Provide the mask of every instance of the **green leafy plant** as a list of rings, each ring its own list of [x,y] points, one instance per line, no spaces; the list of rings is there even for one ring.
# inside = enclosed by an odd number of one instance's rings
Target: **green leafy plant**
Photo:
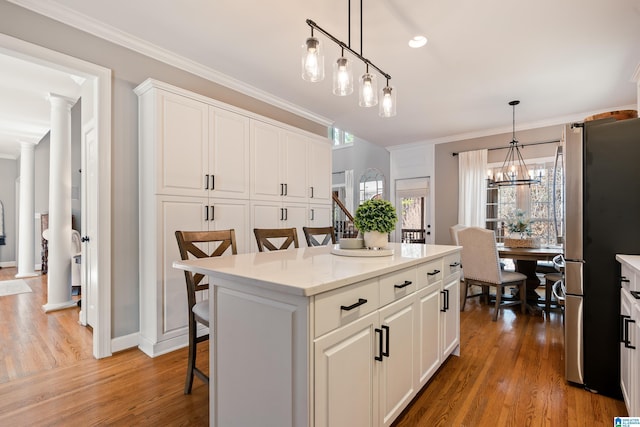
[[[515,233],[517,232],[523,235],[531,236],[531,225],[532,221],[526,217],[525,212],[519,209],[517,209],[514,218],[511,218],[507,224],[508,231],[511,233]]]
[[[395,208],[389,201],[381,199],[374,199],[363,202],[356,210],[354,218],[354,224],[356,228],[362,232],[372,231],[376,231],[384,233],[388,233],[394,230],[398,219]]]

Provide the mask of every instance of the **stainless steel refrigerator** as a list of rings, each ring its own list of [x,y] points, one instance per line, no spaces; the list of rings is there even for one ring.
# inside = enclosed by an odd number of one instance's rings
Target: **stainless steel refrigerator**
[[[565,312],[565,363],[567,380],[592,391],[620,399],[620,273],[615,254],[640,254],[640,119],[615,120],[605,119],[567,126],[564,151],[565,195],[565,281],[566,289]]]

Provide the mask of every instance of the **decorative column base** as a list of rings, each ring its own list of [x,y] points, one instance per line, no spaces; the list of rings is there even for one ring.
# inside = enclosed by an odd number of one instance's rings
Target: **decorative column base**
[[[42,306],[44,312],[46,313],[59,310],[70,308],[77,307],[77,301],[72,300],[64,302],[52,304],[50,303],[46,304]]]
[[[28,278],[35,277],[39,276],[39,274],[34,272],[35,273],[20,273],[15,275],[14,277],[18,279],[21,278]]]

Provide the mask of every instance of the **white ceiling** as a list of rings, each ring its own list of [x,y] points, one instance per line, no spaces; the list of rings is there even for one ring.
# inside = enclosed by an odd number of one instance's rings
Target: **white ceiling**
[[[50,128],[51,105],[49,101],[49,93],[66,96],[76,99],[80,96],[80,87],[70,74],[10,56],[0,54],[0,157],[16,158],[20,151],[20,142],[38,143]]]
[[[58,0],[54,1],[10,0],[49,16],[114,40],[134,41],[137,49],[150,44],[176,55],[183,65],[186,59],[236,80],[288,104],[322,117],[366,140],[384,146],[424,141],[436,142],[511,131],[512,111],[507,102],[516,98],[522,102],[516,109],[517,129],[563,123],[600,112],[636,107],[637,88],[634,82],[640,62],[640,0],[542,0],[525,2],[514,0],[392,0],[363,1],[363,55],[391,75],[398,94],[398,115],[393,118],[379,118],[376,109],[358,107],[357,88],[349,98],[331,95],[331,66],[340,49],[316,31],[316,36],[325,43],[326,79],[320,83],[307,83],[300,78],[301,45],[311,32],[304,19],[311,19],[338,38],[347,42],[347,0],[281,0],[276,2],[237,0],[134,0]],[[359,1],[352,0],[351,48],[360,52]],[[417,33],[430,39],[425,47],[411,50],[406,42]],[[364,72],[364,65],[355,61],[354,76]],[[16,110],[14,114],[12,124],[23,121]],[[15,83],[13,96],[20,96]]]

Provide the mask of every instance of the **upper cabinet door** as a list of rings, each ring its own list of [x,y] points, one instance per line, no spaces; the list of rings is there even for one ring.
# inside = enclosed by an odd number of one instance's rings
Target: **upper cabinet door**
[[[308,197],[307,192],[307,160],[308,138],[302,135],[289,131],[285,131],[283,141],[283,150],[284,155],[282,172],[283,182],[285,185],[285,190],[284,195],[286,200],[293,201],[306,202]]]
[[[332,160],[332,146],[325,140],[323,141],[312,141],[309,145],[308,165],[309,179],[308,185],[309,191],[308,195],[311,203],[326,202],[331,201],[331,182]]]
[[[280,200],[284,192],[284,184],[280,176],[281,164],[280,144],[281,134],[281,130],[277,127],[260,121],[252,120],[251,125],[250,151],[251,153],[251,198],[255,198],[263,200]]]
[[[209,106],[209,112],[210,164],[209,173],[211,196],[249,199],[249,181],[250,177],[249,168],[250,135],[249,118],[232,112]]]
[[[157,157],[156,168],[156,194],[192,196],[203,196],[207,195],[205,177],[208,167],[208,106],[193,99],[163,91],[158,91],[157,104],[157,119],[152,126],[156,126],[155,132],[157,136],[156,153]]]

